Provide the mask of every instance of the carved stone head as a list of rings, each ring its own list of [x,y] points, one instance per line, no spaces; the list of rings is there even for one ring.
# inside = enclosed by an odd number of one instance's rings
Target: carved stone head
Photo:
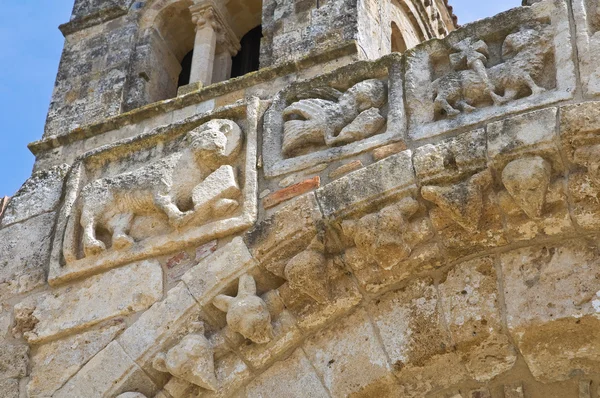
[[[242,134],[240,127],[234,121],[223,119],[216,119],[208,122],[189,132],[186,138],[190,148],[198,160],[216,164],[220,164],[237,154],[241,146]]]
[[[273,337],[273,329],[271,323],[271,317],[266,304],[261,298],[256,295],[256,284],[252,276],[244,275],[239,279],[238,292],[237,297],[232,297],[224,295],[219,295],[214,299],[213,304],[222,311],[227,313],[226,318],[228,326],[235,332],[239,333],[246,338],[256,343],[261,344],[269,342]]]
[[[204,328],[200,327],[198,333],[187,334],[178,344],[171,348],[168,352],[159,354],[153,361],[154,368],[162,372],[167,372],[176,377],[198,386],[215,392],[218,386],[218,382],[215,375],[213,350],[209,342],[204,336]]]
[[[502,181],[507,190],[517,204],[530,218],[535,219],[541,216],[551,177],[551,166],[547,161],[538,156],[533,156],[512,161],[505,167],[502,173]]]

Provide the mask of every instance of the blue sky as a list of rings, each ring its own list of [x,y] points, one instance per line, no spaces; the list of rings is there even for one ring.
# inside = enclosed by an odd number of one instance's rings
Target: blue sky
[[[0,196],[12,195],[30,175],[34,158],[27,148],[26,144],[41,138],[44,124],[57,70],[64,39],[57,28],[60,24],[68,21],[74,0],[0,0],[1,9],[0,14],[0,78]],[[521,0],[449,0],[461,24],[493,15],[504,10],[521,5]]]

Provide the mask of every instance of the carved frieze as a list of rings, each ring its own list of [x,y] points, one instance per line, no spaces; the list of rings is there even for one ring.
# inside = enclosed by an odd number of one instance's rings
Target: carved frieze
[[[50,283],[58,283],[76,277],[141,259],[178,250],[247,228],[252,224],[256,213],[256,132],[258,101],[251,100],[248,104],[230,107],[209,116],[189,118],[177,124],[157,129],[150,133],[87,153],[75,163],[67,184],[66,199],[59,218],[58,235],[63,239],[54,245],[49,279]]]
[[[563,1],[555,0],[531,7],[511,10],[509,16],[503,16],[501,29],[494,18],[473,24],[469,30],[457,31],[441,41],[431,41],[407,57],[406,92],[410,137],[416,139],[430,137],[457,128],[474,124],[499,115],[526,109],[572,97],[575,86],[574,66],[572,62],[567,7]]]
[[[355,155],[403,136],[404,124],[404,107],[402,95],[402,79],[399,60],[394,55],[373,63],[364,62],[342,73],[333,74],[302,82],[294,83],[277,94],[265,117],[265,137],[263,141],[263,154],[266,177],[273,177],[304,169],[323,162],[327,162]]]

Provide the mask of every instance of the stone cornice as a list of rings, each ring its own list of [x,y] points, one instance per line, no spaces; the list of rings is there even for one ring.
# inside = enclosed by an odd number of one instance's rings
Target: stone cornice
[[[208,23],[210,23],[212,27],[218,34],[218,42],[219,46],[225,46],[227,51],[233,56],[239,51],[240,47],[239,40],[240,40],[231,28],[229,24],[226,10],[222,10],[218,5],[211,0],[203,0],[189,7],[192,14],[192,20],[196,26],[196,30],[201,29]]]
[[[281,76],[289,75],[328,61],[357,53],[356,41],[345,43],[338,47],[314,53],[297,61],[292,61],[261,69],[256,72],[250,73],[243,76],[207,86],[188,94],[144,106],[133,110],[107,119],[101,122],[80,127],[62,135],[54,135],[31,143],[27,146],[33,154],[37,156],[49,150],[89,138],[129,125],[135,124],[154,116],[184,108],[191,105],[263,83]]]
[[[128,9],[122,6],[117,5],[113,5],[86,16],[72,20],[59,26],[59,29],[65,37],[82,30],[117,18],[127,14],[128,13]]]

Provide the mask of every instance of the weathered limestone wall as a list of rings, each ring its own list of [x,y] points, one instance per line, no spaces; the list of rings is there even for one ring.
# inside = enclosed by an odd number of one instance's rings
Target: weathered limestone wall
[[[106,397],[115,398],[266,397],[596,398],[600,396],[600,250],[598,240],[600,221],[600,102],[594,79],[596,3],[576,0],[546,0],[468,25],[446,36],[373,61],[355,61],[356,44],[314,55],[105,119],[31,144],[37,158],[35,173],[7,203],[0,204],[0,397]]]
[[[107,1],[77,0],[75,4],[70,22],[60,26],[66,40],[47,119],[44,137],[64,136],[73,130],[161,100],[175,97],[177,93],[177,82],[184,56],[194,48],[195,29],[189,7],[195,4],[200,5],[210,0],[150,0],[146,1],[118,0]],[[227,16],[226,21],[237,42],[251,29],[262,24],[263,33],[260,62],[262,68],[278,65],[293,64],[309,55],[326,54],[354,46],[353,59],[375,59],[390,52],[390,10],[400,7],[392,1],[322,0],[285,1],[261,0],[216,0],[212,3],[218,5]],[[407,25],[409,16],[422,25],[417,29],[425,31],[419,42],[434,37],[439,37],[454,29],[455,22],[446,5],[440,0],[434,3],[418,0],[402,21]],[[217,70],[224,67],[215,63]]]

